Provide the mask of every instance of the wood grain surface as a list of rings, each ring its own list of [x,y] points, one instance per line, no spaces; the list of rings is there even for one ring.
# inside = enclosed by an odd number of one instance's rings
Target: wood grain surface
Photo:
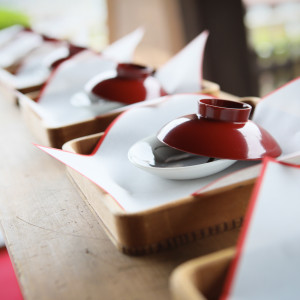
[[[239,232],[234,236],[232,232],[210,237],[211,241],[202,240],[154,255],[133,257],[120,253],[111,242],[91,211],[67,177],[65,167],[60,163],[36,148],[33,144],[37,141],[24,125],[19,109],[15,105],[12,97],[0,86],[0,132],[2,141],[0,149],[0,214],[1,228],[25,299],[87,299],[170,299],[169,277],[174,268],[188,260],[233,245]]]

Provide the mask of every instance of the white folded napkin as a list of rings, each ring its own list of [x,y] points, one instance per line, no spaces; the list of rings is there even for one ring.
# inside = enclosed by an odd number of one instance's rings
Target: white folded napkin
[[[11,41],[6,44],[0,48],[0,68],[6,68],[20,61],[24,57],[28,54],[34,49],[43,43],[43,38],[38,34],[32,32],[28,32],[24,31],[17,34],[17,36]]]
[[[24,27],[20,25],[15,25],[8,27],[1,30],[0,31],[0,47],[4,46],[10,41],[20,32],[24,29]]]
[[[15,74],[12,74],[7,71],[3,69],[0,69],[0,82],[14,89],[21,89],[40,85],[44,83],[50,75],[51,71],[49,67],[49,59],[52,54],[58,51],[63,51],[68,52],[68,47],[65,42],[45,42],[30,52],[22,61]]]

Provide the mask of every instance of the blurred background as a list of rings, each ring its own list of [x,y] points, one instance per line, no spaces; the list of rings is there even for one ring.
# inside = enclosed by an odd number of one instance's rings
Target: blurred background
[[[87,46],[99,51],[112,42],[141,26],[145,27],[145,36],[136,53],[135,61],[141,63],[159,67],[206,28],[210,33],[205,52],[203,71],[205,79],[213,81],[220,84],[222,90],[240,96],[263,96],[283,84],[300,75],[300,1],[284,0],[154,0],[41,0],[0,0],[0,29],[16,23],[32,27],[36,31],[56,37],[69,40],[77,44]]]

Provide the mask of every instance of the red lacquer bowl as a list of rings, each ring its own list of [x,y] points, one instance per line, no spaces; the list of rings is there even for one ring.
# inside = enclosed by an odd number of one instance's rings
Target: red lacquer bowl
[[[88,92],[91,99],[95,99],[96,96],[101,99],[115,101],[127,104],[130,104],[166,95],[167,93],[164,91],[159,82],[153,75],[154,73],[154,69],[149,67],[130,63],[120,63],[114,72],[108,72],[97,77],[91,80],[91,82],[87,85],[89,90]]]
[[[242,160],[259,160],[266,156],[276,157],[281,154],[281,150],[279,146],[272,136],[264,129],[255,123],[248,119],[251,110],[251,106],[245,103],[219,99],[203,99],[198,101],[199,109],[199,113],[185,116],[176,119],[170,122],[161,129],[157,136],[159,140],[169,146],[179,150],[199,155],[225,159]]]

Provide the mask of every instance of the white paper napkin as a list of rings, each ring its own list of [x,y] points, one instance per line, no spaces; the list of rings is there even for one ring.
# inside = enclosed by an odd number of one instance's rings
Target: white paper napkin
[[[49,67],[49,60],[50,56],[58,51],[63,51],[68,52],[68,47],[66,43],[62,42],[45,42],[39,46],[29,53],[22,61],[20,66],[14,75],[5,70],[0,69],[0,82],[15,89],[20,89],[39,85],[44,83],[50,75],[51,71]]]
[[[4,46],[7,43],[11,40],[20,32],[24,29],[24,27],[20,25],[15,25],[8,27],[1,30],[0,31],[0,47]]]
[[[270,132],[276,140],[279,140],[283,151],[283,155],[298,151],[300,150],[299,146],[300,144],[300,101],[299,97],[300,85],[300,77],[266,96],[263,99],[256,108],[254,113],[253,120]]]
[[[0,48],[0,67],[5,68],[10,66],[16,63],[38,46],[42,44],[43,40],[41,36],[37,34],[32,32],[28,32],[24,31],[17,34],[17,36],[11,41]]]
[[[250,165],[250,162],[240,162],[236,163],[231,167],[215,175],[200,179],[195,180],[175,181],[163,179],[147,173],[135,167],[128,161],[127,154],[130,147],[136,142],[147,136],[155,134],[165,123],[175,118],[186,114],[195,113],[197,110],[197,100],[207,95],[183,94],[160,98],[160,102],[154,105],[148,107],[144,104],[134,109],[130,109],[124,113],[117,119],[106,133],[105,137],[101,141],[100,147],[94,155],[84,156],[71,153],[60,150],[39,146],[38,147],[62,162],[76,170],[107,191],[126,211],[131,212],[141,211],[171,202],[182,197],[187,196],[219,178],[227,174]],[[290,135],[290,131],[286,130],[284,124],[290,122],[290,116],[286,115],[279,119],[282,125],[277,133],[277,140],[281,146],[287,135]],[[292,83],[279,90],[284,96],[282,99],[287,106],[291,95],[298,92],[297,86]],[[263,105],[261,109],[261,113],[266,116],[270,113],[267,108],[262,101],[259,105]],[[272,101],[276,102],[277,96],[277,92],[275,92],[267,97],[268,101]],[[299,117],[297,129],[300,131],[300,119]],[[265,122],[266,127],[271,127],[272,124]],[[300,149],[300,143],[294,147]],[[289,154],[286,150],[285,154]]]
[[[221,300],[238,299],[249,300],[255,299],[259,300],[272,299],[276,300],[295,299],[300,299],[300,293],[299,279],[300,273],[300,258],[299,253],[300,227],[298,226],[300,213],[300,204],[299,200],[300,184],[300,166],[283,164],[271,159],[264,162],[263,168],[253,193],[237,249],[237,254],[231,267],[226,283],[224,292]]]
[[[200,34],[185,47],[177,54],[172,58],[156,72],[156,77],[161,83],[163,87],[168,94],[182,93],[189,92],[199,92],[202,87],[202,66],[205,47],[208,36],[208,31],[204,31]]]
[[[142,39],[144,35],[144,29],[142,28],[138,28],[138,29],[118,40],[113,43],[104,49],[103,48],[102,54],[106,57],[119,62],[131,62],[133,59],[134,52],[136,48]]]

